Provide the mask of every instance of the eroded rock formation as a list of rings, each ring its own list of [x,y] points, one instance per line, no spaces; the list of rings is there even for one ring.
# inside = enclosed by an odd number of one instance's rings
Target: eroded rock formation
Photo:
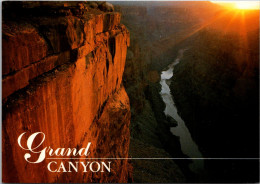
[[[131,176],[131,166],[127,160],[112,160],[110,173],[75,172],[67,173],[52,173],[47,170],[46,166],[49,160],[45,160],[38,164],[28,164],[23,157],[26,152],[17,145],[17,137],[24,132],[32,133],[37,132],[45,132],[46,138],[41,148],[50,146],[54,148],[62,147],[69,148],[80,148],[91,142],[89,158],[97,158],[128,157],[128,152],[130,137],[129,131],[130,115],[130,107],[128,97],[121,82],[124,69],[127,49],[130,43],[129,38],[129,33],[124,25],[120,24],[120,14],[115,12],[105,12],[86,3],[70,2],[3,2],[3,78],[2,83],[3,119],[2,138],[3,148],[3,182],[10,182],[123,182],[127,182]]]

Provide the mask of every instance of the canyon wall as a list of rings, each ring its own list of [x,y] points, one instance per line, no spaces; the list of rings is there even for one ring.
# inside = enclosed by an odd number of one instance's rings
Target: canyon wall
[[[3,122],[2,126],[3,164],[3,182],[36,182],[41,183],[54,182],[127,182],[131,177],[131,166],[127,160],[111,160],[111,172],[96,173],[80,171],[76,173],[49,172],[46,167],[49,159],[37,164],[31,164],[25,161],[24,156],[27,151],[23,150],[18,146],[17,139],[21,133],[26,132],[26,137],[35,132],[45,132],[45,140],[39,150],[49,146],[53,148],[63,147],[68,148],[80,148],[86,146],[88,142],[91,142],[89,158],[97,158],[128,157],[128,152],[130,137],[129,129],[130,119],[130,107],[128,97],[121,82],[124,69],[127,49],[130,43],[129,34],[124,25],[120,24],[120,15],[105,8],[100,8],[100,4],[95,3],[61,2],[3,2],[3,74],[2,82]],[[32,156],[29,160],[35,161],[37,156]],[[24,138],[21,145],[26,145]],[[57,160],[58,163],[66,160]],[[79,159],[78,161],[87,161]]]
[[[232,20],[232,24],[223,31],[223,27],[228,23],[233,12],[227,14],[213,24],[198,32],[189,42],[189,49],[185,51],[180,63],[174,68],[174,75],[171,81],[170,87],[173,95],[175,104],[179,112],[190,132],[192,137],[199,147],[204,157],[213,158],[234,158],[229,160],[205,160],[205,169],[207,169],[207,177],[205,177],[204,182],[214,182],[221,183],[226,182],[253,183],[259,181],[259,159],[244,159],[247,158],[259,158],[259,48],[259,11],[253,10],[242,14],[242,13]],[[241,16],[245,19],[247,31],[241,33],[237,31],[241,25]]]

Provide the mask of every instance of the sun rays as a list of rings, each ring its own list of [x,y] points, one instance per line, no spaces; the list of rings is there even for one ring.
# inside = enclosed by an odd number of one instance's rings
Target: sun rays
[[[210,1],[212,2],[220,5],[226,8],[232,9],[249,10],[253,10],[260,9],[260,5],[259,1]]]
[[[235,7],[238,9],[259,9],[259,1],[250,1],[252,2],[246,1],[237,1],[239,2],[235,2]]]

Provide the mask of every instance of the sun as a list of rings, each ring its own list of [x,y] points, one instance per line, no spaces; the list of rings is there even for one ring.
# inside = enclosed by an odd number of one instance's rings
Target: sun
[[[260,5],[259,1],[213,1],[211,2],[216,3],[222,5],[224,7],[234,9],[245,10],[249,10],[260,9]]]
[[[238,1],[233,3],[235,3],[235,8],[240,9],[259,9],[259,1]]]

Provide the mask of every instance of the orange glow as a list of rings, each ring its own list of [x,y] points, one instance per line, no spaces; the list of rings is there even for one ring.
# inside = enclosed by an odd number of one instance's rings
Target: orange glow
[[[251,1],[253,2],[245,1],[238,1],[240,2],[235,2],[236,8],[239,9],[259,9],[259,2],[257,2]]]
[[[243,10],[247,10],[260,9],[260,5],[259,1],[213,1],[211,2],[219,4],[227,8],[230,8]]]
[[[209,29],[221,31],[226,34],[234,33],[238,35],[240,40],[239,41],[239,45],[238,47],[242,49],[238,57],[245,58],[244,62],[245,61],[249,62],[249,59],[245,52],[241,52],[244,50],[248,50],[249,48],[248,37],[248,33],[254,30],[259,29],[259,11],[251,9],[240,9],[233,7],[237,4],[230,4],[235,2],[238,3],[242,1],[225,1],[225,6],[226,8],[219,11],[214,16],[210,18],[206,21],[202,23],[198,23],[191,28],[183,30],[179,35],[182,36],[176,36],[176,32],[168,37],[160,40],[152,45],[155,47],[161,47],[161,45],[167,43],[168,46],[171,47],[184,41],[200,31],[204,29]],[[224,1],[214,2],[215,3],[219,4]],[[246,58],[244,57],[246,54]],[[256,3],[259,4],[259,2]],[[253,1],[249,2],[250,3]]]

